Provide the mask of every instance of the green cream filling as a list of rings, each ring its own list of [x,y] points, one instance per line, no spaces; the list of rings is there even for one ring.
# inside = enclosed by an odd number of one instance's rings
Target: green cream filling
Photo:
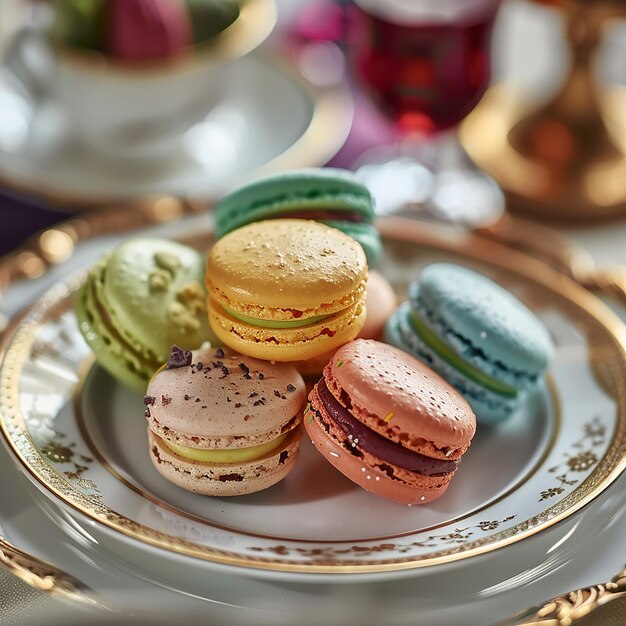
[[[517,397],[517,390],[501,382],[482,372],[456,354],[444,341],[442,341],[412,310],[409,316],[410,322],[415,332],[428,347],[443,360],[463,374],[468,378],[495,393],[508,397]]]
[[[275,328],[280,329],[297,328],[312,325],[331,316],[328,315],[315,316],[303,319],[286,321],[276,320],[266,320],[250,317],[223,306],[221,307],[231,316],[245,323],[255,326],[267,328]]]
[[[244,462],[259,459],[278,447],[286,438],[288,432],[267,443],[247,448],[231,449],[212,450],[192,448],[176,444],[163,440],[167,447],[181,457],[195,461],[211,463],[221,463],[225,464],[230,463]]]

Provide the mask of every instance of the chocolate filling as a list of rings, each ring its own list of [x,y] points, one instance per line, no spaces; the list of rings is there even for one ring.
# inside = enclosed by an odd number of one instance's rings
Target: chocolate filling
[[[288,211],[282,214],[274,216],[268,219],[302,219],[315,220],[342,221],[356,223],[368,223],[368,220],[363,216],[357,213],[348,211],[300,210]]]
[[[460,460],[446,460],[431,458],[408,449],[386,438],[370,429],[355,418],[333,395],[327,388],[325,381],[321,379],[317,385],[317,393],[326,411],[333,421],[337,423],[347,435],[352,437],[352,442],[360,448],[395,466],[423,475],[429,476],[454,472],[459,466]]]

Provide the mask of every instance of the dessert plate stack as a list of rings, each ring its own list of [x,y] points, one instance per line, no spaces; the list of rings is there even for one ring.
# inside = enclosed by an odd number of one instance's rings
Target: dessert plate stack
[[[578,514],[615,482],[626,464],[626,328],[598,299],[540,263],[478,238],[397,218],[379,221],[385,252],[378,270],[390,280],[400,298],[425,264],[445,260],[478,270],[506,286],[541,318],[552,336],[557,351],[546,382],[512,418],[499,426],[480,428],[458,474],[446,494],[430,506],[408,506],[377,499],[341,476],[305,442],[296,469],[281,483],[264,492],[233,498],[207,498],[177,489],[154,471],[149,460],[142,397],[118,384],[94,363],[77,327],[71,299],[100,253],[128,235],[97,236],[78,245],[69,261],[49,272],[38,284],[41,297],[33,298],[5,335],[0,378],[1,429],[13,465],[20,468],[35,487],[34,498],[69,541],[79,542],[81,551],[152,585],[238,607],[252,620],[279,596],[284,616],[332,589],[336,602],[328,602],[329,620],[340,614],[348,598],[358,596],[367,610],[377,598],[380,607],[395,608],[389,624],[423,607],[433,623],[454,623],[450,606],[499,596],[548,572],[572,557],[573,545],[584,532],[589,537],[608,525],[621,499],[611,499],[611,491],[595,505],[595,515]],[[142,230],[140,234],[176,238],[206,252],[213,242],[210,218],[205,215]],[[483,602],[473,615],[492,620],[494,616]]]

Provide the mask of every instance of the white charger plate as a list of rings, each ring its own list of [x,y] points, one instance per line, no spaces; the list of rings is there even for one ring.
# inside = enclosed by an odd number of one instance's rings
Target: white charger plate
[[[170,195],[201,204],[210,203],[227,189],[241,184],[244,180],[287,169],[325,164],[336,152],[347,138],[353,115],[353,103],[336,56],[338,50],[317,49],[311,45],[293,54],[289,62],[264,53],[254,53],[230,63],[225,70],[220,99],[206,118],[187,132],[181,140],[180,149],[173,150],[170,158],[156,164],[116,162],[102,158],[88,149],[75,144],[63,133],[58,111],[49,104],[34,110],[14,77],[6,68],[0,67],[0,179],[4,187],[44,199],[66,210],[70,207],[86,208],[157,195]]]
[[[623,533],[619,514],[623,502],[624,477],[577,521],[563,523],[519,545],[524,549],[507,557],[515,563],[514,575],[492,559],[479,564],[468,573],[461,568],[422,578],[417,585],[413,579],[368,582],[358,585],[272,583],[243,576],[231,576],[221,571],[203,573],[204,592],[193,594],[200,586],[181,577],[176,586],[181,593],[155,580],[158,570],[142,574],[140,561],[131,567],[120,567],[103,548],[69,523],[58,525],[51,520],[54,508],[24,476],[20,476],[10,455],[0,447],[0,500],[3,504],[0,516],[0,560],[31,585],[62,598],[63,602],[32,594],[13,609],[16,616],[18,607],[21,623],[30,623],[29,617],[45,614],[50,624],[80,624],[95,622],[94,611],[100,615],[99,623],[108,623],[107,616],[115,616],[116,623],[145,621],[152,624],[191,623],[234,623],[247,626],[270,623],[278,625],[304,624],[345,624],[348,616],[360,624],[407,624],[431,626],[486,626],[527,606],[537,605],[567,589],[574,589],[605,579],[623,566]],[[542,554],[538,567],[531,564],[537,554]]]
[[[546,387],[530,399],[526,408],[500,427],[480,430],[447,494],[428,507],[407,507],[381,500],[359,489],[337,473],[307,445],[295,471],[284,482],[260,494],[230,499],[205,498],[176,489],[152,470],[148,457],[141,398],[124,389],[96,367],[76,328],[70,301],[85,272],[62,278],[30,309],[5,340],[6,351],[0,372],[2,429],[16,459],[52,502],[58,519],[71,524],[119,558],[132,561],[139,554],[171,584],[185,586],[177,572],[184,568],[189,574],[236,565],[249,575],[287,580],[347,581],[416,575],[505,548],[565,520],[604,491],[624,468],[626,432],[626,365],[624,325],[596,299],[566,279],[530,259],[475,238],[429,228],[412,221],[390,219],[379,223],[385,238],[385,258],[380,270],[393,282],[400,295],[424,264],[444,259],[469,265],[495,277],[522,298],[546,322],[558,348]],[[206,250],[210,237],[206,221],[200,228],[197,219],[161,228],[151,234],[177,234]],[[96,260],[102,247],[94,246],[80,258],[84,268]]]

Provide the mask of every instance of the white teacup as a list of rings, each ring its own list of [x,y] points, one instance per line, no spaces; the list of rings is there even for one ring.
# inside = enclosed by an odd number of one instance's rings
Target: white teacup
[[[30,91],[34,101],[48,99],[57,105],[65,117],[68,131],[74,139],[91,149],[112,158],[145,161],[161,160],[171,154],[186,131],[206,116],[219,97],[226,61],[242,56],[257,47],[270,33],[276,21],[275,0],[243,0],[238,19],[211,41],[196,46],[178,56],[162,60],[125,63],[91,51],[51,44],[44,28],[30,28],[18,33],[7,57],[11,68]]]

